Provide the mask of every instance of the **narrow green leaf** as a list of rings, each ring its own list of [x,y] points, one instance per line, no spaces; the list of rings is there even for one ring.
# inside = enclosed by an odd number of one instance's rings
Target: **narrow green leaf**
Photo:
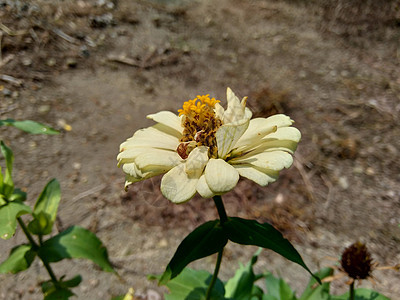
[[[181,299],[190,300],[201,300],[205,299],[205,295],[208,287],[211,280],[212,276],[209,272],[201,270],[200,271],[189,268],[185,268],[178,276],[168,282],[166,285],[170,292],[170,294],[164,294],[165,300],[183,300]],[[218,278],[212,291],[211,298],[213,300],[223,300],[225,292],[223,284]]]
[[[273,296],[276,300],[296,300],[295,294],[290,287],[283,279],[279,278],[277,278],[270,273],[265,277],[267,290],[269,295]]]
[[[230,298],[237,300],[248,300],[253,294],[254,283],[257,279],[253,271],[253,267],[257,260],[260,251],[257,252],[246,266],[244,266],[241,264],[239,265],[239,269],[236,270],[235,276],[228,280],[225,286],[226,294],[225,292],[225,297]]]
[[[266,223],[261,224],[254,220],[248,220],[235,217],[231,217],[223,225],[223,227],[229,240],[236,243],[246,245],[253,245],[272,250],[289,260],[298,264],[308,271],[313,276],[314,276],[304,262],[300,255],[290,242],[282,236],[282,234],[270,224]]]
[[[11,238],[14,234],[16,229],[17,217],[22,216],[20,215],[31,213],[31,208],[23,203],[16,201],[14,201],[0,207],[0,237],[3,239],[7,239]]]
[[[12,151],[9,147],[8,148],[2,140],[0,143],[0,148],[3,155],[6,161],[6,167],[5,174],[3,178],[2,189],[0,192],[2,194],[7,198],[13,193],[14,188],[14,184],[12,178],[12,173],[14,157]]]
[[[362,288],[357,288],[359,289],[355,289],[355,295],[354,300],[390,300],[390,299],[376,291],[368,289]],[[339,296],[331,296],[330,300],[348,300],[349,298],[349,292]]]
[[[4,125],[11,126],[32,134],[45,134],[50,135],[59,134],[59,131],[56,130],[50,127],[34,121],[29,120],[17,121],[16,121],[12,119],[7,119],[5,120],[0,120],[0,126]]]
[[[37,254],[31,249],[31,245],[19,245],[11,250],[9,257],[5,261],[0,264],[0,273],[12,273],[14,274],[24,270],[28,269]]]
[[[211,255],[220,251],[223,249],[227,242],[227,238],[218,220],[210,221],[203,224],[198,227],[193,231],[182,241],[171,260],[167,266],[166,269],[159,282],[160,285],[164,285],[170,280],[175,277],[191,262],[204,257]]]
[[[315,278],[311,277],[307,286],[303,293],[299,299],[300,300],[328,300],[330,296],[329,294],[330,290],[330,283],[326,282],[322,284],[318,284]],[[333,274],[333,269],[331,268],[324,268],[314,274],[318,277],[318,278],[323,279]]]
[[[28,228],[32,233],[36,234],[45,235],[51,233],[53,225],[55,221],[59,204],[61,197],[60,187],[59,183],[56,179],[52,179],[46,186],[40,195],[35,205],[33,213],[34,219],[29,223]]]
[[[97,236],[90,231],[78,226],[73,226],[44,242],[39,249],[38,253],[41,258],[50,263],[53,262],[57,262],[63,259],[70,258],[85,258],[91,260],[100,266],[104,271],[115,272],[112,267],[109,261],[106,247],[102,243],[97,237]]]

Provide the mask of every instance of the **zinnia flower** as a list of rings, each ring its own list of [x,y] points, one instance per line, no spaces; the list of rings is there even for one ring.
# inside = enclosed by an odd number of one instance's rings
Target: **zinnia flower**
[[[182,109],[178,110],[179,116],[171,112],[163,111],[146,116],[157,123],[153,126],[139,130],[130,138],[121,144],[118,158],[118,163],[126,174],[126,180],[125,187],[133,183],[164,173],[161,183],[161,192],[168,199],[175,203],[181,203],[189,200],[198,192],[203,198],[210,198],[216,195],[221,195],[233,189],[241,176],[245,177],[263,186],[275,181],[278,177],[280,170],[290,167],[293,161],[292,155],[296,148],[301,136],[299,130],[291,126],[293,122],[288,116],[280,114],[265,118],[259,118],[251,119],[252,113],[246,106],[247,96],[241,100],[228,87],[227,92],[227,110],[223,108],[215,98],[211,98],[207,95],[200,96],[184,103]]]

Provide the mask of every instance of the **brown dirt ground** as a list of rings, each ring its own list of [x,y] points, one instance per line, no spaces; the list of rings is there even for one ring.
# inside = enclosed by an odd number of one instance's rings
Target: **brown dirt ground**
[[[400,174],[400,102],[400,13],[398,1],[313,1],[231,0],[87,1],[1,0],[0,5],[0,75],[13,76],[0,78],[0,118],[31,119],[48,124],[63,131],[59,136],[31,136],[12,128],[0,128],[0,137],[15,151],[15,185],[26,189],[31,205],[47,181],[55,177],[61,182],[62,192],[58,230],[76,224],[93,230],[107,246],[111,258],[123,280],[101,271],[90,262],[75,260],[55,264],[56,275],[82,274],[84,280],[75,291],[79,299],[106,299],[124,293],[131,287],[144,296],[149,289],[162,293],[163,289],[146,280],[146,274],[162,272],[182,238],[201,222],[217,217],[212,201],[197,198],[181,206],[169,204],[159,193],[159,178],[136,184],[126,194],[123,190],[123,173],[116,166],[117,147],[137,129],[151,125],[144,115],[161,110],[176,111],[184,100],[208,93],[224,101],[226,86],[230,87],[240,96],[249,96],[249,104],[256,115],[265,116],[278,112],[286,113],[294,119],[303,136],[293,167],[285,171],[276,183],[264,189],[243,179],[235,190],[224,196],[228,214],[272,222],[294,243],[312,270],[332,264],[328,256],[338,258],[344,247],[357,240],[366,242],[376,261],[383,265],[393,265],[400,262]],[[28,271],[15,275],[1,275],[0,299],[41,299],[39,281],[48,279],[39,262],[35,262]],[[284,277],[300,293],[308,278],[304,270],[265,250],[256,266],[259,272],[269,270]],[[374,288],[395,300],[400,298],[399,274],[393,271],[375,271],[376,285],[365,282],[362,286]],[[246,262],[256,249],[228,244],[220,275],[224,279],[231,277],[238,262]],[[4,260],[12,247],[24,241],[23,235],[18,231],[13,239],[0,242],[0,261]],[[213,270],[214,256],[192,263],[192,267]],[[344,280],[333,283],[333,292],[343,292],[346,288]]]

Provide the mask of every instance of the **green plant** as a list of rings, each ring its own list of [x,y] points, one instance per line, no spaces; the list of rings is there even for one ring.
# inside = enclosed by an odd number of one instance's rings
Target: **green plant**
[[[14,187],[12,175],[14,156],[12,151],[2,140],[0,144],[1,152],[5,160],[4,174],[0,166],[0,238],[7,240],[14,236],[18,223],[27,238],[28,242],[13,248],[7,259],[0,264],[0,273],[17,273],[28,269],[36,258],[41,260],[51,279],[42,283],[42,291],[46,300],[57,299],[66,299],[74,295],[71,289],[79,285],[82,279],[80,274],[66,281],[63,275],[58,279],[51,266],[52,263],[71,258],[85,258],[91,260],[100,266],[104,271],[115,272],[108,259],[107,250],[100,240],[91,232],[79,226],[73,226],[51,237],[49,236],[53,230],[53,225],[56,219],[59,203],[61,199],[60,183],[55,179],[49,181],[39,196],[33,208],[25,204],[26,193]],[[16,121],[9,119],[0,121],[0,125],[12,126],[33,134],[58,134],[56,130],[33,121]],[[28,216],[28,222],[27,226],[22,216]]]
[[[281,278],[275,277],[272,273],[268,272],[260,274],[255,274],[253,268],[261,251],[259,250],[246,265],[240,264],[234,276],[225,282],[217,279],[214,291],[210,299],[217,300],[349,300],[349,292],[341,295],[333,295],[330,291],[330,282],[325,282],[320,285],[315,277],[311,276],[309,281],[305,289],[301,295],[297,297],[295,291]],[[186,267],[182,273],[167,283],[166,285],[170,292],[164,295],[166,300],[198,300],[205,299],[205,292],[210,281],[213,275],[206,271],[197,271]],[[358,288],[354,290],[355,300],[388,300],[390,299],[373,290]],[[335,270],[328,267],[321,269],[314,275],[322,280],[332,276]],[[149,276],[150,279],[160,279],[156,276]],[[258,283],[264,279],[264,285]]]

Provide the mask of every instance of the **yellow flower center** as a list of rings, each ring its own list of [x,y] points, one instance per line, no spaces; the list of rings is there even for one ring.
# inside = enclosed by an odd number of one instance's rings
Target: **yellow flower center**
[[[195,99],[184,102],[182,109],[178,109],[179,117],[183,115],[182,122],[182,126],[184,127],[183,136],[181,139],[177,149],[178,154],[184,159],[188,157],[189,153],[195,148],[199,146],[205,146],[209,147],[209,157],[216,158],[218,152],[215,134],[217,130],[222,124],[221,120],[216,116],[214,110],[215,104],[221,102],[214,98],[210,98],[208,94],[203,96],[198,95]]]

